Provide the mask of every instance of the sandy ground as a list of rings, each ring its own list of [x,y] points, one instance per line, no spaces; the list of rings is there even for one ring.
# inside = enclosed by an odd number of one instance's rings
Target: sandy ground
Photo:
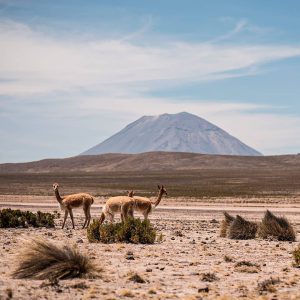
[[[76,230],[71,230],[70,220],[67,229],[60,229],[62,220],[58,218],[56,229],[0,229],[1,254],[0,275],[0,299],[9,299],[10,293],[14,299],[156,299],[300,299],[300,269],[292,267],[292,252],[298,243],[257,240],[237,241],[219,237],[219,230],[222,211],[227,210],[241,215],[252,220],[260,220],[266,207],[263,201],[221,201],[217,203],[208,201],[204,202],[195,202],[187,208],[172,198],[153,213],[150,218],[158,233],[163,233],[163,242],[151,245],[113,244],[92,244],[87,241],[85,230],[79,229],[83,222],[82,212],[77,209],[75,217]],[[76,244],[83,252],[87,253],[95,264],[102,268],[99,279],[81,279],[60,281],[57,286],[50,286],[47,281],[17,280],[11,278],[11,273],[16,267],[15,258],[22,244],[22,238],[28,239],[39,236],[58,242]],[[37,199],[27,196],[27,200],[21,197],[17,201],[8,196],[0,196],[0,208],[5,207],[47,211],[58,210],[54,201],[50,198]],[[267,207],[280,215],[285,214],[291,221],[297,232],[297,240],[300,241],[300,204],[296,201],[281,199]],[[259,291],[258,284],[272,277],[279,280],[272,291]],[[135,272],[143,277],[147,283],[136,283],[129,281],[130,274]],[[92,213],[93,217],[99,216],[102,199],[98,199]],[[247,261],[253,263],[254,267],[236,267],[237,262]],[[127,260],[128,251],[133,253],[134,260]],[[208,272],[215,276],[207,276]]]

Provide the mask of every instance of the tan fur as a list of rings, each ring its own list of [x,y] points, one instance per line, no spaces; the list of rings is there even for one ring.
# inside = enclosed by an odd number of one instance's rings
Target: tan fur
[[[61,197],[58,190],[59,185],[56,183],[54,183],[53,186],[56,198],[59,203],[60,207],[65,213],[62,229],[64,228],[66,220],[69,213],[71,218],[73,229],[75,229],[73,214],[72,210],[73,208],[77,208],[82,206],[85,216],[85,221],[83,227],[84,229],[86,225],[88,228],[91,218],[90,209],[92,204],[94,203],[94,198],[90,195],[85,193],[81,193],[69,195],[64,197]]]
[[[122,221],[123,221],[130,216],[133,215],[133,209],[134,201],[132,197],[124,196],[115,196],[117,197],[112,197],[107,200],[102,210],[101,216],[99,221],[101,225],[103,223],[105,219],[109,219],[111,223],[112,222],[114,221],[114,217],[116,213],[120,213]]]
[[[156,200],[153,204],[150,199],[145,197],[133,196],[134,202],[134,211],[137,211],[143,214],[145,220],[148,219],[148,216],[151,212],[160,202],[164,194],[167,195],[167,192],[163,185],[161,186],[162,187],[158,186],[158,195]]]

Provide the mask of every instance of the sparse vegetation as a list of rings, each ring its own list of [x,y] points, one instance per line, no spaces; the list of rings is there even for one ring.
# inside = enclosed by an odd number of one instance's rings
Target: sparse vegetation
[[[231,224],[228,231],[228,237],[232,239],[242,240],[251,239],[255,238],[255,236],[257,231],[257,227],[258,227],[256,223],[248,221],[241,217],[242,216],[237,215],[233,222]]]
[[[261,269],[259,265],[254,263],[252,263],[248,261],[240,261],[235,264],[235,271],[243,273],[257,273],[262,270]]]
[[[53,243],[43,239],[33,239],[25,244],[24,249],[21,250],[18,259],[18,266],[13,275],[14,278],[22,279],[26,278],[31,279],[46,279],[53,280],[68,279],[78,277],[82,277],[92,273],[96,270],[87,256],[80,253],[76,247],[67,245],[58,246]]]
[[[212,282],[218,280],[218,277],[213,273],[203,273],[201,276],[201,280],[207,282]]]
[[[229,256],[225,255],[224,257],[224,261],[227,262],[233,262],[233,259]]]
[[[268,210],[267,210],[261,223],[258,230],[258,236],[265,239],[275,239],[279,241],[295,241],[296,237],[295,233],[293,228],[289,222],[285,217],[278,217],[276,216]]]
[[[143,220],[130,218],[123,223],[114,223],[102,224],[101,226],[99,221],[95,221],[88,227],[87,232],[87,237],[90,242],[101,242],[106,243],[123,242],[139,244],[154,244],[156,237],[156,230],[152,226],[149,220]]]
[[[277,277],[277,279],[275,279],[271,277],[271,278],[258,283],[258,290],[260,294],[262,294],[266,292],[268,292],[272,293],[276,291],[275,285],[281,282],[280,281]]]
[[[146,282],[139,274],[135,273],[134,274],[130,274],[129,279],[128,277],[129,281],[131,281],[137,283],[144,283]]]
[[[228,230],[231,224],[235,219],[235,218],[226,212],[224,212],[224,218],[226,219],[222,220],[221,224],[220,233],[220,237],[226,237],[228,233]]]
[[[44,213],[39,211],[35,213],[29,211],[13,210],[9,208],[0,210],[0,228],[12,228],[21,227],[26,228],[30,226],[35,227],[45,227],[50,228],[55,226],[54,223],[55,215],[50,213]]]
[[[300,245],[298,245],[296,249],[293,251],[294,265],[294,266],[299,268],[300,266]]]

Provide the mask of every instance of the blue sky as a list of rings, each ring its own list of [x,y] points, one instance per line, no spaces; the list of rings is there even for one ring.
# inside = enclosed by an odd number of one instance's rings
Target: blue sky
[[[185,111],[194,113],[214,123],[266,155],[300,152],[300,19],[298,15],[300,2],[272,0],[258,1],[195,1],[34,1],[0,0],[0,137],[1,141],[0,162],[14,162],[35,160],[50,157],[66,157],[76,155],[103,140],[140,116]]]

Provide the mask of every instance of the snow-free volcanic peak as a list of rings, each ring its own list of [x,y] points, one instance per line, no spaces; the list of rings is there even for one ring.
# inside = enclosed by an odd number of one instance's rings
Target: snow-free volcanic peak
[[[130,124],[120,131],[106,140],[99,144],[82,153],[82,155],[92,155],[108,153],[125,153],[132,154],[153,151],[186,152],[209,154],[240,155],[255,156],[262,154],[250,147],[220,128],[202,118],[186,112],[182,112],[175,114],[164,114],[156,116],[144,116]]]

